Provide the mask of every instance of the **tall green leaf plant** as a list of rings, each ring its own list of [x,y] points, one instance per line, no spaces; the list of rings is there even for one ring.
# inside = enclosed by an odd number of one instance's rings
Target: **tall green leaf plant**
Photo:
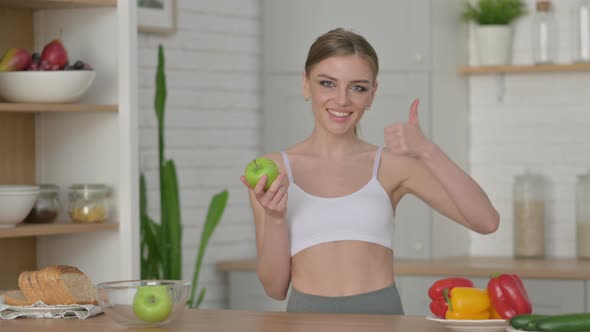
[[[148,215],[147,207],[146,181],[143,172],[140,177],[140,233],[141,279],[157,279],[178,280],[182,279],[182,226],[180,208],[180,201],[176,168],[174,161],[165,158],[164,148],[165,108],[167,93],[166,86],[164,49],[160,44],[158,51],[158,63],[156,77],[155,109],[158,126],[158,156],[160,188],[161,223],[157,223]],[[192,287],[188,305],[193,308],[197,308],[202,303],[206,290],[202,287],[197,298],[196,293],[201,266],[207,245],[223,214],[228,198],[228,190],[224,190],[213,196],[210,202],[201,235],[192,282]]]

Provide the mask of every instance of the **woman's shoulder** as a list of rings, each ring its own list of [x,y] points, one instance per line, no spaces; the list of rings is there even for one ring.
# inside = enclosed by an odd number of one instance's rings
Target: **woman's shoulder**
[[[281,151],[274,151],[272,152],[268,152],[261,155],[257,158],[265,158],[273,160],[277,165],[281,171],[285,169],[285,168]]]

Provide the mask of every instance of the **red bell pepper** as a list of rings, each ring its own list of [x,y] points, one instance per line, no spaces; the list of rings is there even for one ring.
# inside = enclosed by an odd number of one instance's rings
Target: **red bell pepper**
[[[517,315],[532,313],[532,306],[529,297],[522,281],[516,274],[495,274],[488,282],[487,288],[491,303],[500,316],[504,319],[510,319]]]
[[[428,291],[428,295],[432,301],[429,306],[432,313],[441,318],[445,318],[446,313],[448,309],[448,305],[443,293],[446,288],[450,294],[451,289],[455,287],[474,287],[473,283],[470,279],[464,278],[456,277],[454,278],[446,278],[438,280],[432,284]]]

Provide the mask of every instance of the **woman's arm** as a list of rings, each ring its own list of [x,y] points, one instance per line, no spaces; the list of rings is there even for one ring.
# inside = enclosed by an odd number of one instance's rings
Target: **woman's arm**
[[[388,151],[394,155],[408,158],[401,158],[405,175],[405,179],[401,183],[394,196],[399,196],[405,193],[411,193],[423,200],[434,209],[448,217],[479,233],[485,234],[495,232],[499,225],[499,215],[482,188],[466,173],[449,158],[440,148],[425,137],[421,132],[418,121],[417,100],[412,105],[409,122],[405,124],[396,124],[385,129],[385,139]]]
[[[291,277],[291,268],[289,234],[288,225],[286,221],[287,192],[288,184],[285,174],[281,173],[270,187],[267,192],[263,191],[267,179],[264,175],[253,189],[249,187],[243,176],[241,178],[242,182],[249,188],[249,196],[255,222],[257,251],[257,273],[267,295],[278,300],[284,300],[287,294]]]

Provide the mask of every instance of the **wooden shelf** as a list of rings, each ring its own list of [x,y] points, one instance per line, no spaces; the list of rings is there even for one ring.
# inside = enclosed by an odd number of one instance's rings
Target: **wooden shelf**
[[[118,105],[100,104],[45,104],[23,103],[0,103],[0,112],[37,112],[41,113],[50,112],[118,112]]]
[[[117,0],[0,0],[0,7],[19,8],[45,9],[58,8],[69,8],[92,7],[117,7]]]
[[[590,71],[590,63],[577,63],[575,64],[558,64],[536,65],[520,65],[498,66],[483,66],[479,67],[465,66],[460,66],[457,71],[462,74],[472,75],[475,74],[490,74],[513,73],[533,73],[556,72],[567,72]]]
[[[68,223],[62,222],[64,223],[44,224],[19,224],[15,227],[11,228],[0,228],[0,238],[28,237],[35,236],[40,236],[55,235],[104,231],[115,231],[119,229],[119,224],[114,222],[108,222],[96,224],[82,224]]]

